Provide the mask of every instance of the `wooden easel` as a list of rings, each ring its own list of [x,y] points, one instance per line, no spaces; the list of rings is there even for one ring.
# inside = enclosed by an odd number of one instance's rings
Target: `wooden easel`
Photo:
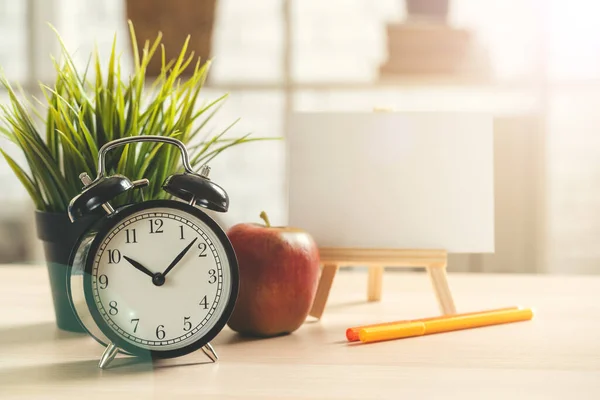
[[[368,276],[368,289],[367,293],[368,301],[379,301],[381,298],[382,282],[384,267],[422,267],[426,269],[431,280],[440,309],[444,315],[457,313],[448,284],[446,272],[447,262],[447,252],[443,250],[416,250],[382,249],[336,248],[319,248],[320,256],[323,267],[316,294],[310,313],[312,317],[321,318],[324,310],[335,275],[340,267],[368,265],[369,269]]]

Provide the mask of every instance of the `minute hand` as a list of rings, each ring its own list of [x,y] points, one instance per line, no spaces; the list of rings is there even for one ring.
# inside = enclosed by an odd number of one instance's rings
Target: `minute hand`
[[[165,277],[186,254],[189,250],[194,244],[197,240],[197,236],[193,241],[186,246],[175,258],[163,273],[163,277]]]

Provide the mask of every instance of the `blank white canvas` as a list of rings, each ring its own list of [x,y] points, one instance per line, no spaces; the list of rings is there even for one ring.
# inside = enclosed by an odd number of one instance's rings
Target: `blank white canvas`
[[[393,248],[442,249],[455,253],[485,253],[494,252],[493,156],[493,132],[492,117],[484,114],[454,113],[299,113],[292,116],[288,141],[289,225],[306,229],[321,247]]]

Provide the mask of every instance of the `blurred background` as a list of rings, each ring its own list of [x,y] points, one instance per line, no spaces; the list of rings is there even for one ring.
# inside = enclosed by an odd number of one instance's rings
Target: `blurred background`
[[[59,55],[59,46],[46,22],[54,25],[83,69],[94,46],[107,53],[116,31],[123,60],[131,57],[126,20],[133,19],[139,36],[153,37],[161,28],[168,49],[178,50],[187,34],[192,34],[194,51],[214,61],[203,96],[211,100],[228,91],[230,98],[215,119],[222,127],[241,117],[232,134],[252,132],[261,136],[285,136],[288,116],[295,111],[367,111],[379,106],[403,110],[491,112],[495,118],[496,253],[492,255],[469,254],[451,255],[450,271],[548,273],[600,273],[600,248],[595,241],[600,235],[600,190],[594,180],[600,178],[600,61],[600,3],[590,0],[179,0],[162,1],[152,0],[0,0],[0,64],[11,83],[20,84],[26,92],[39,95],[38,82],[52,82],[53,70],[50,54]],[[232,200],[231,211],[223,217],[223,224],[256,221],[261,210],[269,211],[273,224],[286,224],[285,153],[283,141],[247,144],[223,153],[212,165],[212,178],[226,188]],[[4,161],[0,159],[0,263],[42,263],[41,246],[35,237],[32,203]],[[18,160],[20,154],[1,142]],[[6,103],[6,93],[0,92],[0,103]]]

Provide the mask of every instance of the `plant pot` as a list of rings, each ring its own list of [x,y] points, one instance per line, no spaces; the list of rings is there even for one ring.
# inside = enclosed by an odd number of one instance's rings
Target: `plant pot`
[[[85,332],[83,328],[79,323],[69,302],[67,291],[67,270],[70,257],[72,251],[82,233],[88,229],[101,215],[92,215],[81,218],[71,223],[66,213],[56,213],[36,211],[35,215],[38,238],[43,241],[45,256],[48,270],[57,326],[63,330],[75,332]]]
[[[163,35],[162,41],[165,47],[166,61],[177,58],[182,46],[189,34],[190,38],[188,53],[193,51],[196,58],[200,57],[203,62],[209,59],[211,55],[212,34],[217,0],[179,0],[175,1],[155,0],[127,0],[127,18],[131,20],[135,30],[138,48],[141,50],[148,39],[152,44],[160,31]],[[147,68],[147,76],[155,77],[160,74],[162,65],[159,48],[159,56],[153,57]],[[192,74],[196,64],[194,60],[186,69],[182,75],[187,76]]]
[[[406,9],[409,17],[415,17],[419,18],[423,17],[446,21],[449,11],[449,0],[406,0]]]

